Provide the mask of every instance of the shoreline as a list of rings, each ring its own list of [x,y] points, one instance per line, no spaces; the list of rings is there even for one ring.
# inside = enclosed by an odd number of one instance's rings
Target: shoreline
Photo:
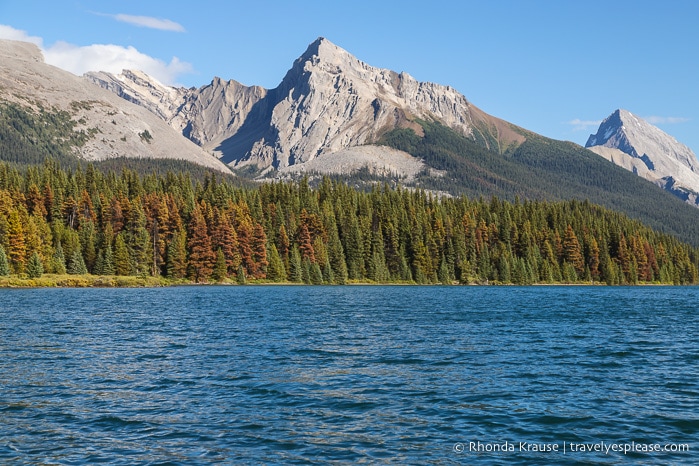
[[[586,282],[564,283],[566,282],[519,284],[493,282],[481,283],[464,283],[454,282],[450,284],[436,283],[419,284],[414,282],[385,282],[363,281],[349,281],[344,284],[313,284],[290,282],[274,282],[263,280],[250,280],[242,285],[232,278],[217,282],[195,282],[184,279],[170,279],[162,277],[75,275],[63,275],[45,274],[37,278],[26,278],[18,275],[0,277],[0,289],[58,288],[160,288],[184,286],[445,286],[520,287],[555,286],[588,286],[592,287],[609,286],[619,287],[626,286],[630,287],[661,286],[693,286],[657,282],[629,284],[608,285],[603,282]]]

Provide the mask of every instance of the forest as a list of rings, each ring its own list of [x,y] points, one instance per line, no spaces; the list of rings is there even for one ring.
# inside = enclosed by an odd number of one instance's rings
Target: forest
[[[160,277],[164,283],[295,283],[320,284],[371,283],[470,284],[596,283],[613,285],[649,283],[696,284],[698,280],[699,251],[671,235],[658,232],[622,214],[585,201],[530,201],[440,196],[419,189],[391,188],[383,183],[361,190],[327,178],[311,189],[307,181],[266,183],[251,187],[208,175],[197,181],[184,172],[141,175],[129,169],[103,171],[92,165],[64,168],[50,158],[39,166],[18,166],[0,162],[0,275],[29,280],[44,275]]]

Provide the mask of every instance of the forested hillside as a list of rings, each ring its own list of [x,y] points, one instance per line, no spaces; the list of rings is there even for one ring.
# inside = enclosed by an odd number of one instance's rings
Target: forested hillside
[[[658,233],[625,216],[587,202],[571,201],[566,202],[475,200],[463,197],[435,199],[424,192],[378,186],[368,193],[325,179],[313,190],[304,182],[265,184],[255,188],[241,188],[208,176],[201,184],[182,174],[140,176],[131,170],[104,173],[91,166],[68,171],[49,161],[39,166],[19,168],[0,163],[0,272],[34,276],[38,273],[161,276],[176,281],[258,281],[312,283],[345,283],[353,281],[423,283],[508,283],[601,282],[611,284],[660,283],[697,283],[698,250],[669,235]]]
[[[421,159],[429,166],[442,171],[442,177],[429,172],[417,179],[417,185],[426,189],[445,191],[454,194],[465,194],[473,198],[495,196],[512,201],[518,196],[524,199],[558,201],[574,199],[586,200],[626,214],[656,229],[674,234],[695,246],[699,246],[699,210],[682,202],[669,193],[587,150],[572,143],[553,140],[531,133],[527,133],[527,140],[516,148],[504,154],[493,152],[446,127],[434,122],[420,121],[425,136],[419,136],[411,129],[398,129],[384,135],[380,143],[405,151]]]

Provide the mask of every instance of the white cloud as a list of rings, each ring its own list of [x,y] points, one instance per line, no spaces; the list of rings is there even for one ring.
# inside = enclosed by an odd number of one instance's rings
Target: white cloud
[[[595,129],[601,124],[602,120],[588,120],[575,119],[566,123],[572,126],[574,131],[583,131],[588,130]]]
[[[184,27],[178,23],[167,19],[162,19],[145,16],[138,16],[122,14],[119,14],[111,16],[118,21],[123,22],[137,26],[166,31],[185,32]]]
[[[118,74],[125,69],[131,69],[140,70],[166,84],[173,84],[179,75],[192,72],[192,66],[188,63],[180,61],[176,56],[168,63],[142,53],[132,46],[125,47],[116,45],[96,44],[85,46],[78,46],[64,42],[58,42],[49,48],[43,51],[46,62],[75,74],[80,75],[88,71],[105,71]]]
[[[690,118],[680,117],[671,117],[653,116],[643,117],[646,121],[652,124],[674,124],[688,122]]]
[[[43,42],[42,38],[34,36],[30,36],[26,31],[16,29],[9,26],[0,24],[0,39],[14,40],[28,42],[33,43],[41,48],[43,46]]]
[[[43,41],[40,37],[30,36],[24,31],[18,30],[8,26],[0,25],[0,39],[21,40],[34,43],[42,49],[46,63],[53,65],[78,75],[81,75],[88,71],[105,71],[117,74],[126,69],[140,70],[166,84],[176,83],[178,76],[193,72],[192,64],[180,61],[177,57],[173,57],[169,63],[142,53],[132,46],[124,47],[119,45],[105,44],[96,44],[85,46],[80,46],[60,41],[49,47],[43,47]]]

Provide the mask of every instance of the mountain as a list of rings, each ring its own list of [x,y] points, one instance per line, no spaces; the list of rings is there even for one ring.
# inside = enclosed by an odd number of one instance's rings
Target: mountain
[[[436,84],[419,82],[407,74],[369,66],[326,39],[318,38],[294,63],[277,88],[270,90],[215,78],[209,85],[197,89],[169,88],[139,72],[125,71],[119,75],[104,73],[87,73],[86,78],[158,115],[183,134],[233,167],[250,166],[263,173],[309,162],[317,158],[334,157],[338,159],[312,164],[316,167],[331,166],[335,169],[343,165],[350,167],[345,172],[368,165],[366,151],[350,149],[374,143],[386,132],[396,128],[411,127],[420,132],[416,119],[435,120],[499,153],[525,141],[524,130],[481,111],[453,88]],[[403,170],[405,156],[387,152],[380,156],[388,162],[372,166],[377,170]],[[414,163],[408,162],[405,169],[410,172]],[[373,154],[382,149],[370,148]]]
[[[640,220],[650,226],[675,235],[693,244],[699,244],[699,211],[647,181],[576,144],[549,139],[486,114],[449,86],[418,82],[407,74],[371,67],[322,37],[317,40],[295,61],[277,88],[270,90],[215,78],[209,85],[198,88],[171,88],[141,73],[126,70],[122,74],[90,73],[85,78],[155,113],[180,132],[245,176],[261,179],[293,178],[303,174],[328,174],[355,185],[379,180],[452,195],[465,194],[472,198],[495,196],[512,201],[520,199],[559,201],[574,199],[588,200]]]
[[[586,147],[616,164],[654,183],[690,204],[699,207],[699,161],[694,153],[686,146],[680,143],[676,139],[644,120],[625,110],[619,110],[614,112],[602,122],[596,134],[590,135]]]
[[[18,116],[10,125],[2,128],[4,134],[16,143],[11,147],[3,137],[3,159],[13,158],[15,151],[20,152],[30,145],[39,143],[28,136],[28,131],[47,133],[45,127],[52,126],[55,131],[52,144],[66,148],[73,155],[88,161],[98,161],[121,157],[137,159],[174,159],[186,161],[223,172],[230,173],[229,169],[218,160],[187,139],[183,138],[160,118],[140,106],[128,102],[80,77],[44,63],[42,54],[35,45],[23,42],[0,40],[0,106]],[[66,140],[72,144],[67,148]]]

